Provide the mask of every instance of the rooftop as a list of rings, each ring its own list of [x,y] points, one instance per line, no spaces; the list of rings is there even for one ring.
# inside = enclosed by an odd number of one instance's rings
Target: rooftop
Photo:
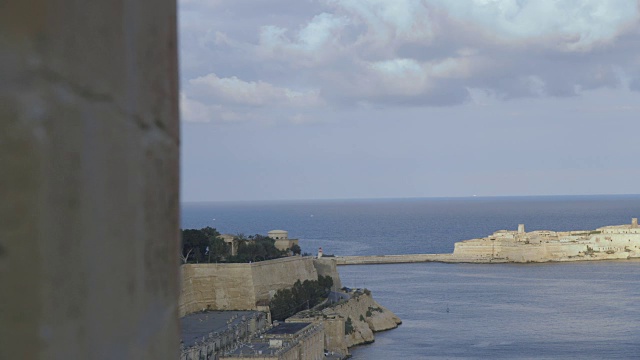
[[[206,312],[190,314],[185,316],[180,319],[181,331],[181,339],[185,347],[193,345],[196,340],[200,340],[204,337],[208,337],[209,333],[216,332],[221,332],[227,329],[229,325],[233,326],[238,324],[242,321],[243,315],[247,318],[261,313],[257,311],[208,311]]]
[[[298,323],[281,323],[277,326],[275,326],[269,330],[264,334],[268,335],[292,335],[297,333],[302,330],[306,327],[312,323],[300,322]]]

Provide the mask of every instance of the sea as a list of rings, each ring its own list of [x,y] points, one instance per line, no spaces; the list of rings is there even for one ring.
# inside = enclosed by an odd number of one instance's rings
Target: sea
[[[536,264],[451,264],[429,263],[341,266],[339,272],[344,286],[370,289],[375,299],[400,317],[403,323],[399,328],[375,334],[375,343],[352,348],[353,359],[640,359],[640,260]],[[377,199],[182,203],[182,228],[214,227],[222,233],[241,234],[264,234],[273,229],[287,230],[291,238],[299,238],[302,251],[315,254],[321,246],[325,254],[346,255],[364,255],[430,253],[452,253],[455,242],[485,236],[502,229],[516,230],[519,224],[525,224],[526,230],[590,230],[603,226],[631,223],[631,217],[640,217],[640,195],[604,195],[592,196],[500,197]]]

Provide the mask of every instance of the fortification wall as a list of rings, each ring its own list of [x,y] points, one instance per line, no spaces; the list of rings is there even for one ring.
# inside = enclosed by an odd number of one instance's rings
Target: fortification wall
[[[339,274],[337,270],[337,262],[335,258],[321,258],[319,259],[314,259],[313,262],[315,268],[317,272],[318,276],[330,276],[333,280],[334,285],[332,289],[338,289],[342,288],[342,285]]]
[[[313,263],[313,258],[309,257],[304,257],[294,256],[285,258],[260,262],[251,264],[246,264],[251,267],[253,289],[255,300],[259,302],[269,301],[276,291],[282,289],[292,287],[297,280],[303,281],[308,280],[317,280],[318,274]]]
[[[181,276],[182,280],[179,304],[179,311],[180,317],[204,309],[219,310],[256,310],[256,299],[253,287],[253,280],[251,264],[187,264],[181,266]]]
[[[254,263],[218,264],[186,264],[181,266],[181,275],[182,283],[179,304],[179,312],[181,316],[204,309],[219,310],[257,310],[259,303],[268,302],[275,291],[285,288],[290,288],[298,280],[317,280],[318,275],[313,263],[313,259],[309,257],[289,257],[285,258]]]

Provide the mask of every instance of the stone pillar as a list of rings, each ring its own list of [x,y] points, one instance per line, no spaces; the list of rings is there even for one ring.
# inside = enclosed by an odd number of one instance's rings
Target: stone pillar
[[[632,228],[637,228],[638,226],[638,218],[632,218]]]
[[[0,202],[0,359],[178,359],[177,279],[179,214],[178,183],[179,132],[177,95],[176,0],[22,0],[2,2],[0,14]]]
[[[525,225],[523,224],[519,224],[518,227],[518,233],[525,233]]]

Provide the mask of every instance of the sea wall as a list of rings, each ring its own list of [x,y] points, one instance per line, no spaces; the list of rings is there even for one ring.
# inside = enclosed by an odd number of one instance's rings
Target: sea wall
[[[637,245],[621,235],[608,235],[582,242],[543,242],[535,244],[527,244],[498,240],[478,239],[456,243],[453,255],[453,259],[464,259],[468,262],[548,262],[552,261],[559,262],[574,261],[607,260],[628,259],[640,256],[640,250]]]
[[[293,257],[285,258],[254,263],[190,264],[181,265],[181,275],[182,283],[179,304],[179,312],[180,316],[205,309],[216,310],[257,310],[259,305],[266,304],[277,290],[292,287],[297,280],[317,280],[318,274],[311,257]]]
[[[451,254],[405,254],[401,255],[382,255],[348,256],[336,256],[335,259],[337,265],[361,265],[374,264],[397,263],[435,262],[464,262],[464,257],[455,257]]]

